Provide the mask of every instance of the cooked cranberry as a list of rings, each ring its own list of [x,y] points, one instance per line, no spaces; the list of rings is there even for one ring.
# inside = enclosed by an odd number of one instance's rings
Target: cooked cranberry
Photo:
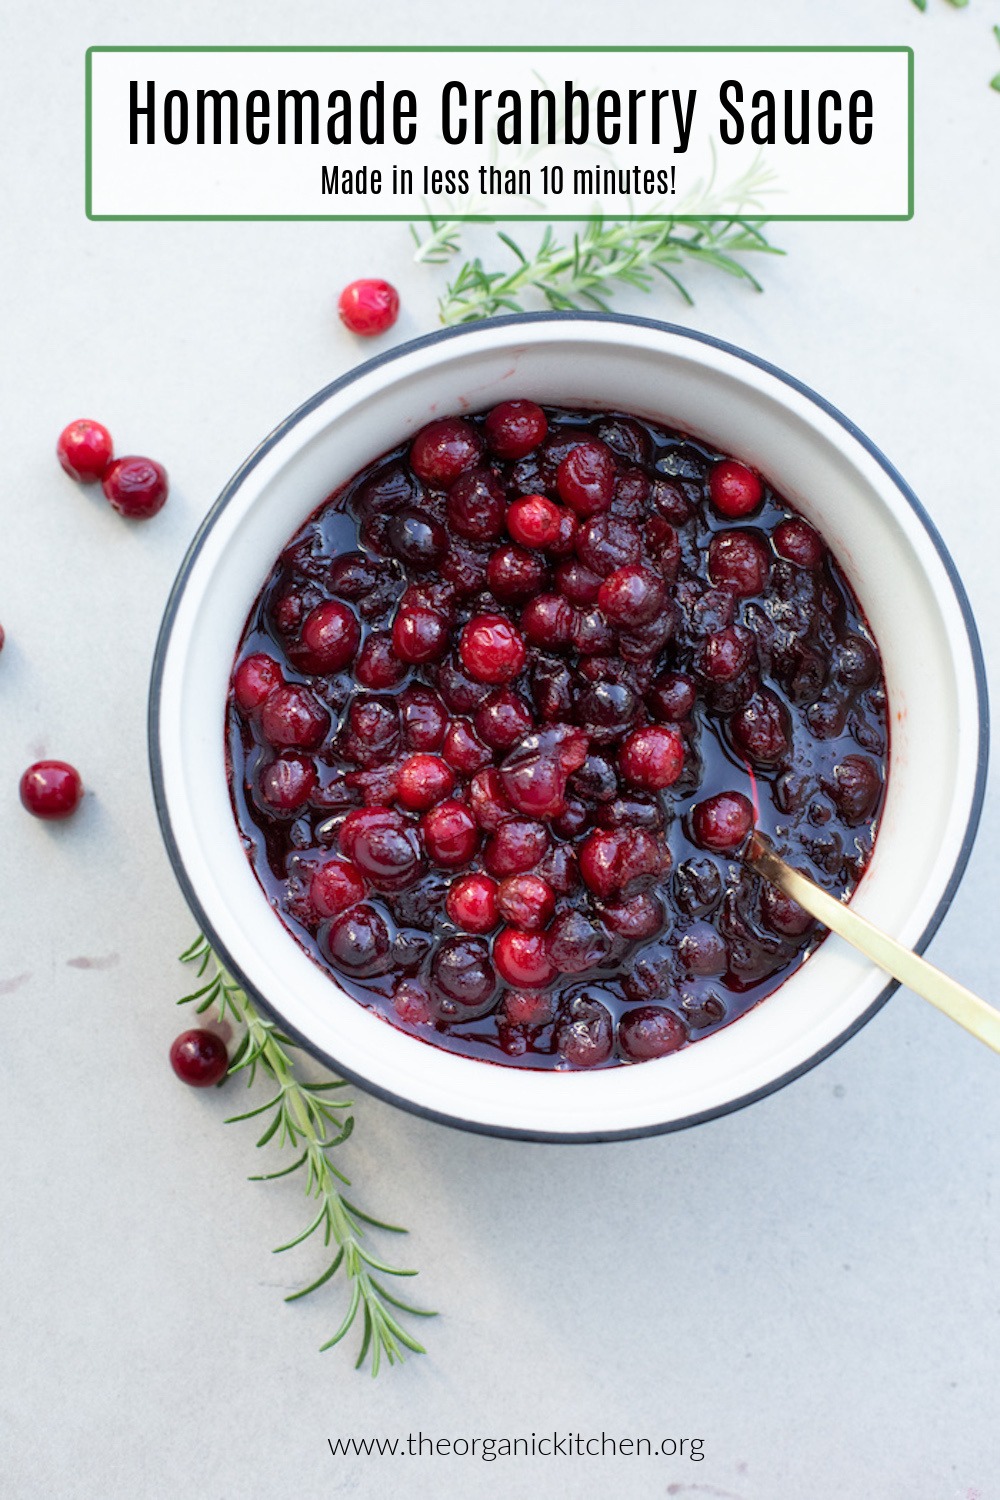
[[[578,799],[567,798],[562,811],[550,820],[552,828],[559,838],[575,840],[592,822],[592,811],[590,807]]]
[[[604,828],[644,828],[653,832],[661,830],[664,823],[664,814],[659,798],[651,793],[635,792],[630,795],[616,797],[598,807],[597,814],[598,825]]]
[[[271,692],[283,684],[283,677],[281,669],[276,661],[265,653],[254,653],[243,660],[236,669],[233,681],[233,690],[236,701],[245,712],[252,712],[263,704]]]
[[[667,672],[655,680],[646,696],[646,704],[655,718],[665,723],[680,723],[688,719],[693,711],[696,699],[695,682],[685,674],[677,672]]]
[[[422,871],[420,848],[414,825],[402,815],[387,807],[369,807],[349,812],[340,829],[339,838],[341,850],[358,868],[361,873],[377,890],[390,892],[400,890],[413,883]]]
[[[700,847],[719,852],[736,852],[744,842],[754,825],[754,811],[749,799],[740,792],[727,791],[715,795],[697,804],[691,812],[691,827],[694,840]]]
[[[451,793],[455,784],[455,775],[451,768],[443,759],[430,754],[420,753],[409,756],[400,768],[397,779],[397,796],[403,806],[413,811],[425,811]]]
[[[488,546],[457,540],[452,543],[440,564],[440,577],[453,588],[457,596],[463,599],[484,589],[486,585],[489,556]]]
[[[828,789],[844,821],[850,826],[854,826],[871,816],[877,804],[881,791],[881,779],[875,764],[864,755],[849,754],[844,756],[834,768],[832,782],[828,784]]]
[[[804,568],[815,569],[819,567],[823,559],[825,548],[821,537],[808,523],[799,518],[784,520],[774,529],[773,540],[775,550],[779,556]]]
[[[761,894],[761,913],[764,924],[771,930],[782,936],[793,937],[802,936],[815,926],[813,918],[796,902],[773,885],[764,884]]]
[[[82,781],[76,769],[66,762],[55,760],[41,760],[30,766],[22,775],[19,788],[22,805],[34,816],[44,820],[59,820],[70,816],[76,809],[83,795]]]
[[[622,660],[632,664],[650,664],[672,637],[675,629],[675,614],[668,602],[661,614],[645,624],[627,632],[623,630],[619,636],[618,645]]]
[[[635,731],[626,738],[619,752],[618,765],[625,779],[635,786],[649,790],[661,790],[676,781],[682,771],[684,762],[684,743],[680,734],[675,728],[663,726],[648,726]]]
[[[481,682],[469,675],[455,655],[450,655],[438,666],[436,675],[438,691],[447,709],[453,713],[465,714],[473,712],[484,703],[491,693],[491,686]]]
[[[618,1037],[621,1050],[625,1057],[635,1062],[661,1057],[677,1050],[687,1039],[686,1028],[678,1016],[660,1006],[648,1005],[626,1011],[619,1021]]]
[[[461,802],[445,801],[431,808],[421,819],[421,830],[429,858],[437,865],[450,868],[466,864],[475,855],[479,840],[479,830],[470,812]]]
[[[510,984],[520,988],[534,988],[549,984],[556,976],[558,971],[549,956],[545,934],[537,932],[527,932],[509,927],[502,930],[494,942],[493,957],[496,968],[502,978]]]
[[[710,542],[708,552],[708,574],[714,584],[727,584],[738,597],[748,597],[763,592],[767,582],[769,570],[768,554],[763,542],[758,535],[745,531],[718,532]]]
[[[736,625],[712,632],[705,639],[697,657],[698,670],[713,682],[729,683],[743,675],[749,667],[755,656],[755,644],[752,632],[743,626]]]
[[[158,463],[145,457],[129,456],[113,460],[102,475],[102,489],[109,502],[118,513],[130,519],[149,519],[161,510],[168,496],[168,479],[165,469]]]
[[[496,972],[490,960],[488,945],[481,937],[462,937],[447,938],[438,946],[432,961],[432,977],[434,986],[443,996],[468,1010],[480,1010],[492,1001],[496,988]]]
[[[615,895],[630,896],[668,867],[669,853],[660,848],[653,834],[644,830],[627,828],[615,830],[597,830],[588,835],[580,847],[579,856],[580,872],[587,886],[599,899],[607,899]]]
[[[722,879],[718,868],[713,861],[706,859],[690,859],[677,866],[674,878],[674,899],[681,910],[692,916],[707,912],[717,906],[722,897]]]
[[[225,1041],[216,1033],[200,1027],[182,1032],[172,1043],[169,1054],[169,1061],[176,1076],[191,1087],[209,1087],[221,1082],[228,1072],[229,1060]]]
[[[400,608],[393,623],[392,636],[393,649],[400,660],[410,664],[418,664],[438,659],[447,649],[449,634],[448,620],[440,613],[426,606],[412,605]]]
[[[406,665],[400,661],[393,651],[391,634],[386,631],[372,631],[365,639],[355,665],[355,677],[365,688],[382,689],[397,685],[407,673]]]
[[[609,448],[598,440],[586,439],[574,445],[559,464],[556,481],[560,497],[578,516],[586,517],[608,509],[613,498],[616,468],[614,458]]]
[[[838,738],[845,730],[847,718],[847,704],[839,698],[830,697],[822,699],[809,705],[806,711],[806,721],[811,732],[817,739],[828,740]]]
[[[507,528],[513,541],[526,547],[544,550],[559,538],[561,509],[555,504],[540,494],[519,497],[511,504],[506,515]]]
[[[515,460],[523,458],[540,444],[546,436],[548,426],[544,411],[533,402],[519,399],[500,404],[492,409],[485,418],[484,433],[488,448],[502,459]]]
[[[445,903],[446,912],[451,921],[468,932],[481,934],[491,931],[498,923],[497,883],[488,876],[480,874],[471,874],[459,878],[449,889]]]
[[[336,558],[329,568],[328,579],[330,590],[344,599],[354,602],[361,600],[376,587],[379,577],[378,567],[371,559],[358,552],[352,552]]]
[[[414,509],[403,509],[390,516],[386,530],[386,536],[394,554],[412,570],[422,572],[432,568],[439,562],[447,549],[448,539],[444,527],[427,514]]]
[[[612,1054],[614,1042],[614,1025],[610,1011],[599,1001],[587,995],[573,997],[558,1021],[555,1034],[556,1047],[564,1062],[573,1067],[582,1068],[596,1066],[608,1060]]]
[[[352,758],[367,766],[387,759],[398,751],[400,736],[400,721],[396,700],[390,696],[365,693],[357,695],[351,703],[347,716],[347,747]]]
[[[727,459],[714,464],[709,477],[709,491],[714,508],[723,516],[733,519],[745,517],[758,508],[763,497],[763,488],[759,476],[748,468],[734,460]]]
[[[388,971],[392,964],[388,932],[384,919],[371,905],[358,904],[332,920],[321,940],[322,944],[336,968],[354,978],[371,977]]]
[[[651,480],[647,474],[635,467],[620,472],[616,480],[613,504],[614,512],[629,519],[640,519],[648,513],[651,488]]]
[[[553,725],[527,737],[505,758],[500,769],[501,780],[507,797],[518,811],[540,818],[552,816],[559,812],[563,803],[568,776],[583,764],[587,753],[587,736],[580,731],[565,725]]]
[[[398,700],[404,741],[412,749],[422,751],[437,750],[442,743],[447,724],[447,713],[438,696],[431,690],[414,684],[401,692]]]
[[[658,934],[665,924],[666,916],[663,904],[658,897],[648,892],[642,892],[623,903],[607,904],[603,907],[602,914],[605,925],[613,932],[631,941],[647,940]]]
[[[348,605],[338,600],[329,600],[319,605],[309,613],[302,626],[302,643],[309,656],[310,670],[322,673],[337,673],[355,658],[360,642],[360,625],[355,615]]]
[[[588,754],[582,766],[571,775],[568,784],[569,788],[580,796],[594,802],[601,803],[611,800],[617,793],[619,784],[615,769],[610,760],[596,754]]]
[[[572,604],[579,606],[585,606],[596,602],[601,583],[601,577],[575,559],[567,559],[558,564],[555,572],[556,584],[561,594]]]
[[[521,628],[526,639],[532,644],[551,651],[557,650],[569,643],[573,614],[572,608],[565,598],[552,594],[545,594],[532,599],[525,605],[521,615]]]
[[[489,832],[494,832],[504,820],[512,815],[513,809],[504,792],[498,771],[491,767],[477,772],[471,779],[468,789],[470,807],[480,827]]]
[[[371,278],[363,278],[348,284],[341,293],[338,302],[338,310],[341,321],[353,333],[364,336],[375,336],[387,331],[397,320],[400,303],[398,292],[391,284],[383,280]]]
[[[333,917],[364,899],[366,888],[364,879],[355,865],[347,860],[337,858],[328,861],[318,867],[312,874],[309,891],[309,899],[316,912],[322,917]]]
[[[537,594],[546,582],[547,572],[544,560],[535,554],[515,545],[505,545],[496,549],[490,559],[487,572],[488,586],[497,599],[503,600],[527,598]]]
[[[308,758],[293,752],[285,752],[269,763],[260,771],[258,782],[259,795],[269,810],[282,815],[296,810],[308,802],[318,783],[318,778],[315,764]]]
[[[475,466],[482,454],[482,441],[476,429],[462,418],[446,418],[430,422],[415,436],[410,451],[410,465],[419,478],[425,482],[444,487],[451,486],[462,472]]]
[[[608,957],[611,944],[609,936],[599,922],[578,910],[568,910],[555,919],[548,936],[548,953],[558,972],[569,974],[580,974],[605,962]]]
[[[269,695],[261,710],[261,726],[263,734],[271,745],[311,749],[322,743],[330,727],[330,715],[314,695],[306,688],[296,685],[279,687]]]
[[[578,611],[573,617],[570,630],[570,641],[573,648],[582,655],[604,655],[613,649],[615,639],[613,630],[602,612],[595,608],[590,610]]]
[[[551,920],[555,909],[555,897],[551,887],[536,874],[519,874],[508,877],[501,882],[496,897],[497,908],[502,919],[512,926],[527,931],[539,931],[545,928]]]
[[[483,856],[484,863],[489,872],[498,878],[531,870],[539,863],[549,846],[549,838],[543,823],[525,818],[509,817],[500,824],[487,842]]]
[[[523,639],[505,615],[483,614],[473,617],[463,628],[459,642],[460,655],[464,666],[471,675],[481,682],[495,684],[508,682],[518,675],[524,666],[525,650]]]
[[[612,624],[630,629],[647,623],[661,612],[666,602],[666,592],[661,578],[651,570],[641,565],[632,565],[618,569],[607,577],[599,590],[598,603],[603,613]]]
[[[677,943],[677,953],[682,966],[687,974],[697,976],[722,975],[728,968],[728,953],[725,941],[719,932],[710,923],[702,921],[693,924],[683,932]]]
[[[82,483],[91,483],[100,480],[113,457],[113,445],[111,435],[103,425],[90,419],[78,419],[67,426],[59,436],[56,452],[60,465],[70,477]]]
[[[619,569],[638,562],[641,552],[641,539],[637,528],[630,521],[609,513],[592,516],[579,529],[575,543],[576,552],[581,564],[603,579]]]
[[[494,750],[509,749],[521,739],[532,727],[532,718],[529,708],[519,696],[508,687],[501,687],[491,694],[476,711],[474,721],[476,733],[483,742]]]
[[[451,721],[446,732],[442,750],[443,757],[454,769],[464,775],[469,775],[489,765],[492,759],[490,750],[482,743],[467,720],[458,719]]]
[[[606,744],[615,742],[625,734],[634,720],[638,704],[636,694],[624,683],[599,681],[592,684],[579,694],[576,706],[576,717],[582,728],[598,743]]]
[[[652,517],[647,524],[644,532],[647,549],[655,559],[658,570],[667,581],[674,582],[678,575],[681,558],[681,546],[679,534],[672,524],[659,515]]]
[[[645,463],[651,459],[653,446],[651,435],[638,421],[628,416],[615,414],[598,422],[596,430],[600,439],[622,458],[634,463]]]
[[[877,678],[879,668],[878,657],[873,646],[861,636],[853,634],[847,634],[839,645],[834,655],[834,669],[837,676],[841,681],[856,687],[867,687]]]
[[[658,478],[653,481],[650,493],[650,503],[652,508],[675,526],[681,526],[691,519],[694,512],[693,505],[676,482],[665,478]]]
[[[776,696],[764,688],[733,715],[731,722],[733,741],[739,751],[756,764],[767,765],[778,763],[790,750],[790,729],[788,711]]]
[[[472,541],[485,542],[499,537],[503,533],[506,509],[506,499],[504,489],[492,471],[485,468],[475,468],[460,475],[449,491],[447,502],[447,516],[450,528],[460,536]]]
[[[559,528],[557,537],[550,543],[547,549],[548,553],[555,557],[564,557],[573,551],[578,525],[577,517],[572,510],[561,506],[559,514]]]
[[[552,1001],[550,996],[537,990],[526,990],[514,989],[505,991],[501,1007],[505,1019],[510,1026],[534,1028],[545,1025],[553,1019]]]
[[[394,986],[392,1002],[396,1015],[404,1022],[411,1025],[427,1025],[433,1021],[433,1012],[429,994],[425,985],[410,979],[399,979]]]

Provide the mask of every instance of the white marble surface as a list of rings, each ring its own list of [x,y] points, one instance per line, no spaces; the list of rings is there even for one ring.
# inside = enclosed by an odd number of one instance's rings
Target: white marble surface
[[[234,467],[280,417],[364,353],[333,316],[338,288],[361,273],[387,274],[403,292],[400,340],[433,326],[435,277],[411,264],[404,225],[87,223],[83,213],[83,53],[92,43],[462,41],[911,43],[917,50],[917,215],[911,223],[782,225],[775,236],[790,254],[763,267],[766,296],[704,275],[691,314],[668,296],[621,298],[620,306],[682,318],[773,359],[842,406],[904,470],[949,543],[975,607],[994,684],[1000,651],[996,445],[998,298],[995,268],[1000,99],[985,83],[999,65],[991,0],[958,12],[936,0],[922,17],[907,0],[686,4],[640,0],[629,9],[513,0],[500,9],[387,0],[377,11],[305,1],[158,5],[89,0],[76,7],[12,6],[2,62],[5,258],[1,618],[9,639],[0,662],[0,846],[3,860],[0,1109],[5,1153],[0,1327],[0,1490],[14,1500],[259,1500],[273,1496],[680,1496],[772,1500],[906,1495],[907,1500],[991,1500],[999,1494],[995,1400],[1000,1367],[996,1169],[1000,1138],[999,1060],[905,993],[849,1044],[803,1080],[746,1111],[681,1135],[600,1148],[535,1146],[459,1134],[361,1097],[356,1136],[342,1155],[367,1205],[409,1225],[417,1294],[444,1314],[426,1329],[430,1353],[371,1383],[339,1353],[315,1353],[340,1316],[336,1291],[287,1308],[281,1292],[316,1264],[310,1251],[285,1266],[268,1252],[303,1223],[298,1184],[255,1185],[251,1127],[222,1126],[235,1095],[184,1090],[165,1064],[184,978],[174,959],[193,927],[158,839],[145,762],[145,695],[152,644],[171,579],[197,523]],[[552,1430],[704,1438],[706,1460],[578,1459],[331,1459],[327,1436],[520,1436]],[[83,412],[101,417],[128,449],[162,458],[175,485],[167,510],[147,527],[130,527],[60,475],[51,453],[60,426]],[[985,995],[995,994],[998,803],[993,779],[976,853],[931,955]],[[42,752],[76,761],[92,791],[76,820],[54,829],[31,821],[16,802],[19,772]]]

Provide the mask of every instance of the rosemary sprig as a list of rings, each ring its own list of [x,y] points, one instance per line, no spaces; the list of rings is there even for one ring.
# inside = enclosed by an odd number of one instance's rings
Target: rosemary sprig
[[[269,1181],[304,1170],[306,1193],[319,1207],[303,1232],[275,1250],[279,1254],[321,1233],[325,1246],[336,1245],[336,1253],[320,1276],[284,1299],[292,1302],[322,1287],[342,1269],[351,1287],[349,1304],[341,1325],[321,1350],[341,1342],[361,1314],[362,1331],[356,1369],[369,1357],[372,1376],[378,1375],[383,1359],[390,1365],[403,1359],[403,1347],[422,1354],[426,1350],[399,1321],[395,1311],[417,1316],[433,1315],[394,1296],[375,1275],[399,1277],[416,1275],[378,1259],[364,1243],[365,1227],[405,1234],[405,1230],[369,1216],[344,1197],[340,1187],[350,1187],[349,1179],[330,1161],[328,1153],[348,1140],[354,1124],[350,1101],[332,1097],[347,1085],[337,1079],[316,1083],[298,1078],[290,1051],[295,1044],[257,1011],[251,1000],[221,964],[206,939],[201,934],[181,956],[181,961],[195,966],[204,984],[177,1003],[193,1003],[199,1015],[214,1007],[220,1020],[229,1018],[244,1031],[230,1062],[229,1075],[244,1073],[249,1087],[260,1072],[278,1090],[266,1101],[230,1118],[227,1123],[269,1116],[256,1146],[272,1143],[297,1153],[290,1165],[251,1177],[251,1181]]]
[[[750,253],[783,254],[766,239],[761,224],[741,217],[618,221],[597,217],[587,222],[567,243],[561,243],[551,225],[546,228],[537,247],[529,254],[506,233],[497,230],[498,237],[514,257],[514,265],[506,269],[487,269],[479,257],[463,263],[439,303],[442,323],[465,323],[507,311],[524,311],[526,296],[534,295],[556,310],[596,307],[607,312],[616,284],[651,290],[658,276],[664,278],[689,306],[694,300],[673,268],[683,263],[709,265],[760,290],[760,283],[739,258]],[[419,245],[418,258],[439,264],[456,250],[457,223],[432,223],[430,237]]]

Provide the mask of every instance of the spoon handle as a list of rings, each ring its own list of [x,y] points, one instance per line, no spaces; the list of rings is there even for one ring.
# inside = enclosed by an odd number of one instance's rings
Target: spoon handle
[[[751,841],[746,860],[756,871],[794,900],[822,924],[843,938],[884,970],[948,1016],[995,1051],[1000,1053],[1000,1011],[888,935],[789,866],[755,834]]]

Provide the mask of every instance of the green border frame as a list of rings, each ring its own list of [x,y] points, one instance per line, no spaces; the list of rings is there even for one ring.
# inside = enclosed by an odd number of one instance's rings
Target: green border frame
[[[148,46],[100,45],[88,48],[85,55],[85,214],[92,222],[428,222],[432,214],[310,214],[283,215],[191,214],[94,214],[92,207],[92,58],[95,53],[460,53],[711,53],[901,53],[907,55],[908,131],[908,159],[907,210],[906,214],[862,215],[766,215],[752,222],[902,222],[914,217],[914,50],[904,45],[816,45],[766,45],[590,46],[465,46],[399,45],[388,46],[282,45],[152,45]],[[582,222],[580,215],[523,214],[519,215],[452,215],[448,216],[458,222],[502,223],[507,222]],[[617,217],[682,222],[698,218],[694,215],[632,215]]]

